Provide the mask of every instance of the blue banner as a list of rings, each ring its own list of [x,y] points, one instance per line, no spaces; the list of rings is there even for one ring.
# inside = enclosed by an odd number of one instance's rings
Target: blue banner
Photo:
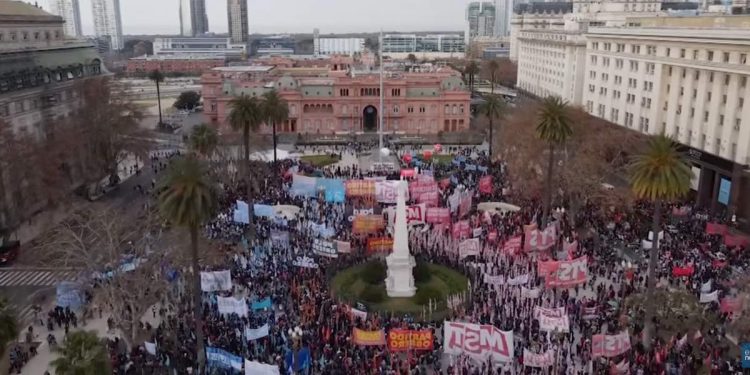
[[[345,188],[344,181],[340,179],[318,178],[316,182],[316,190],[325,190],[325,199],[327,202],[338,203],[343,203],[345,200]]]
[[[258,217],[271,217],[275,216],[273,207],[269,205],[261,204],[254,204],[253,207],[253,211],[255,216]]]
[[[63,307],[68,307],[72,309],[76,309],[80,307],[83,303],[83,294],[79,284],[71,282],[62,282],[57,285],[56,295],[57,299],[57,306]]]
[[[477,170],[477,166],[473,164],[466,164],[465,166],[465,170],[470,171],[475,171]]]
[[[271,309],[272,307],[272,303],[270,297],[266,297],[265,299],[258,301],[256,301],[252,302],[252,309],[258,311],[256,310]]]
[[[310,225],[311,230],[316,236],[320,236],[327,239],[328,238],[333,237],[335,234],[335,230],[332,228],[327,228],[325,224],[323,223],[319,224],[310,222],[312,223],[308,224]]]
[[[249,205],[245,202],[237,199],[236,203],[236,207],[233,214],[233,221],[239,223],[249,224]]]
[[[224,350],[218,348],[210,347],[206,347],[206,358],[209,366],[213,366],[221,368],[232,368],[241,371],[243,367],[244,361],[242,357],[234,355]]]
[[[462,163],[466,162],[466,157],[464,156],[457,156],[455,159]]]
[[[461,165],[461,161],[458,161],[460,160],[454,158],[452,161],[452,164],[455,166],[459,166]]]
[[[488,169],[487,167],[483,166],[477,166],[477,170],[483,173],[487,173]]]
[[[291,194],[296,196],[315,197],[317,196],[317,188],[316,190],[317,183],[317,179],[313,177],[309,177],[295,174],[293,178],[292,186],[290,190]]]
[[[296,360],[293,361],[294,352],[290,350],[285,356],[285,360],[286,366],[290,373],[295,373],[300,372],[306,369],[310,366],[310,362],[311,358],[309,348],[305,347],[299,350],[296,354]],[[292,367],[294,364],[295,368]]]
[[[451,175],[450,180],[453,185],[458,185],[458,181],[457,177],[453,176],[452,177]]]

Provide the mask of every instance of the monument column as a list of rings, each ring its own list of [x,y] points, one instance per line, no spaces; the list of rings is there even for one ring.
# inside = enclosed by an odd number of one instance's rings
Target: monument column
[[[394,224],[394,235],[393,250],[391,254],[386,257],[387,269],[386,289],[389,297],[412,297],[416,292],[413,275],[412,271],[416,264],[414,257],[410,255],[409,249],[406,204],[406,193],[407,185],[406,181],[399,181],[397,189],[397,197],[396,216]]]

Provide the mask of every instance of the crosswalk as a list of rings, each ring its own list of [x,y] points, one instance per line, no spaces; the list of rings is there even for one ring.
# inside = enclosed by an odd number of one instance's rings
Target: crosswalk
[[[17,321],[21,326],[25,326],[26,324],[30,324],[34,322],[34,316],[33,307],[30,303],[23,306],[19,306],[16,304],[9,304],[10,309],[16,314]]]
[[[80,271],[72,270],[0,270],[0,287],[19,286],[54,286],[63,281],[74,281]]]

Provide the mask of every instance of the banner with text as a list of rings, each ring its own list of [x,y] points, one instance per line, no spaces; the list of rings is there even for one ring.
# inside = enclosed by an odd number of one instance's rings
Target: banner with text
[[[488,358],[495,362],[510,362],[513,360],[514,348],[514,337],[512,331],[502,331],[491,325],[481,325],[468,323],[445,321],[444,326],[443,344],[444,352],[448,354],[459,355],[467,355],[479,361],[484,361]]]
[[[550,272],[546,278],[546,287],[572,287],[576,285],[580,285],[586,282],[588,277],[588,259],[586,255],[572,260],[564,261],[558,261],[556,269]]]
[[[229,290],[232,288],[231,275],[229,269],[224,271],[204,272],[200,272],[201,282],[201,290],[205,292],[209,292]]]
[[[617,356],[626,352],[631,349],[630,337],[627,330],[616,335],[593,335],[592,340],[592,353],[593,357],[605,357],[609,358]]]
[[[377,232],[384,228],[384,220],[382,215],[359,215],[355,216],[352,224],[352,232],[355,234],[369,234]]]
[[[330,241],[318,238],[314,238],[312,248],[315,254],[331,258],[338,258],[338,253],[335,246],[333,241]]]
[[[425,350],[433,350],[433,335],[431,330],[413,330],[391,329],[388,334],[388,349],[391,351]]]
[[[367,331],[355,328],[353,329],[352,338],[353,336],[352,342],[357,345],[368,346],[381,346],[386,344],[385,335],[384,330]]]

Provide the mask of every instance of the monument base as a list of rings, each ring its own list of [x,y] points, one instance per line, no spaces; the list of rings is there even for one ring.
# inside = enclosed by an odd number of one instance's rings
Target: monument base
[[[411,297],[415,295],[416,289],[412,270],[417,265],[413,256],[403,257],[395,257],[391,255],[386,257],[387,267],[386,289],[388,297]]]

